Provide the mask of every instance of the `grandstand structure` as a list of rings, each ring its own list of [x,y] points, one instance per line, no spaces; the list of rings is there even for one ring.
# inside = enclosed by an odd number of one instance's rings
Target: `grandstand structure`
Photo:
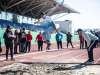
[[[34,22],[34,21],[39,19],[40,18],[39,15],[40,17],[40,12],[44,12],[48,15],[46,16],[50,16],[63,13],[69,14],[70,13],[80,13],[75,10],[64,4],[64,0],[61,1],[57,0],[0,0],[0,28],[4,29],[9,25],[11,25],[13,29],[20,29],[24,27],[24,28],[29,29],[30,29]]]

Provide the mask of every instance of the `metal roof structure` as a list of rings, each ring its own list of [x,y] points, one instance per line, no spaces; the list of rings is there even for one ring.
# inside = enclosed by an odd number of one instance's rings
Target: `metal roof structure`
[[[0,9],[4,11],[9,12],[15,13],[21,15],[29,16],[30,17],[37,18],[38,20],[40,12],[44,12],[50,16],[57,14],[64,13],[80,13],[75,10],[64,4],[63,3],[64,0],[61,2],[57,2],[60,0],[0,0]]]

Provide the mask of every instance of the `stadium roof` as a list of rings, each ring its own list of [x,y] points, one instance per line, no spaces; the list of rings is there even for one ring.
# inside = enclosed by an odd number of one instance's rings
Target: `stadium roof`
[[[64,13],[80,13],[75,10],[64,4],[62,3],[64,2],[57,2],[60,0],[0,0],[0,9],[4,11],[11,12],[21,15],[29,16],[35,18],[39,18],[39,16],[40,12],[44,12],[50,16],[57,14]]]

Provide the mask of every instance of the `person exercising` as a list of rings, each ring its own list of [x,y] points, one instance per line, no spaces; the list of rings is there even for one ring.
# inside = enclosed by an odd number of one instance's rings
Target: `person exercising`
[[[47,43],[47,48],[45,49],[49,49],[50,45],[51,47],[50,38],[50,33],[54,32],[54,31],[58,32],[57,31],[56,27],[53,21],[50,17],[46,16],[46,15],[43,11],[40,15],[41,17],[38,21],[33,24],[35,24],[40,23],[41,27],[36,28],[38,27],[34,27],[37,29],[35,30],[39,30],[43,31],[42,35],[45,41],[43,42],[46,43]]]

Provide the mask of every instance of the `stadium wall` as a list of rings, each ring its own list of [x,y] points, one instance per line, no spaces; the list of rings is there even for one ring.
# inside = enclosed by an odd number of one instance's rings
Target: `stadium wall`
[[[3,35],[6,30],[4,29],[0,29],[0,33],[2,42],[1,45],[4,46],[5,46],[4,39],[3,40]],[[40,32],[35,32],[31,31],[31,33],[33,37],[32,44],[34,44],[34,42],[36,38],[36,37],[39,33]],[[51,40],[49,40],[53,43],[57,42],[56,41],[55,37],[56,35],[56,33],[52,34],[51,35]],[[73,35],[72,37],[72,41],[79,41],[79,36],[77,35]],[[65,42],[66,42],[66,36],[67,35],[63,34],[63,38],[62,41]],[[28,33],[28,30],[24,31],[27,33]],[[16,30],[11,30],[14,32]]]

